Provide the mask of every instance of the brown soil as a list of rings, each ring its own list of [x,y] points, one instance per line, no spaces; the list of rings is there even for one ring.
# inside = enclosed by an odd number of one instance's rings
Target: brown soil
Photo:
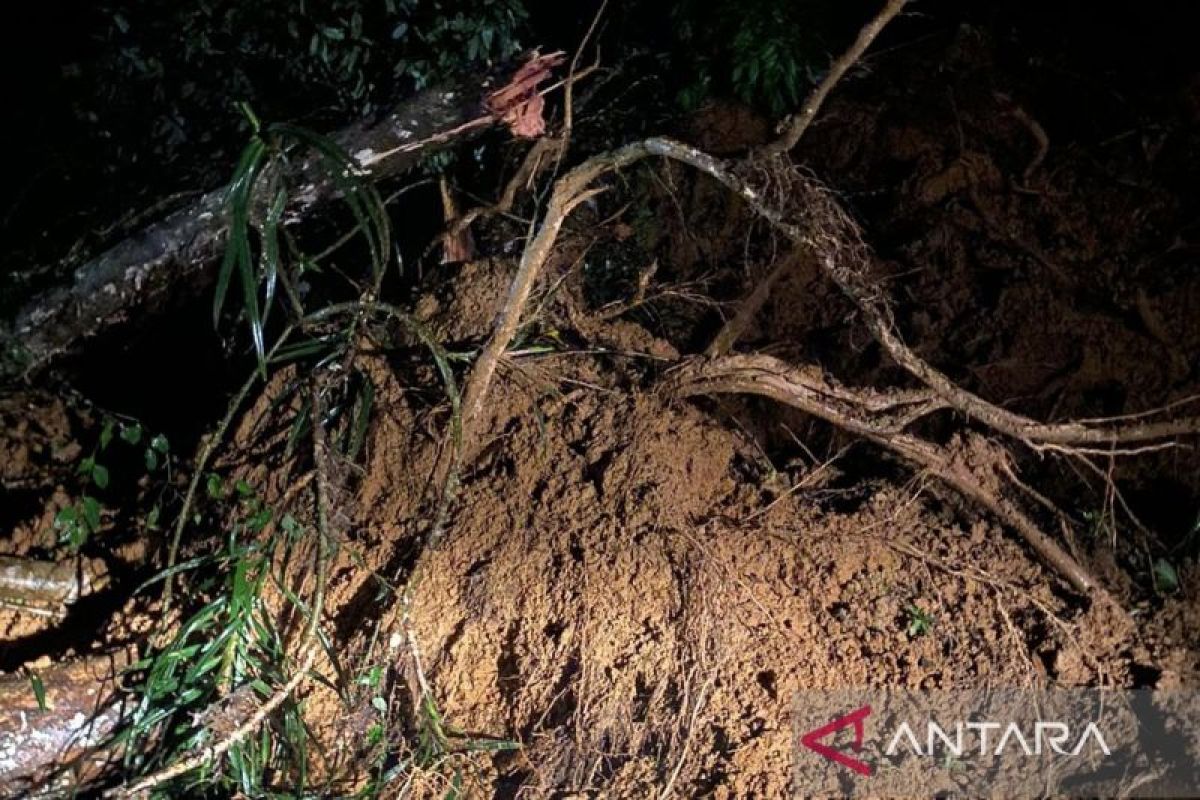
[[[791,759],[790,698],[801,689],[874,686],[922,688],[1045,684],[1132,686],[1147,667],[1161,671],[1159,685],[1196,682],[1196,606],[1172,600],[1150,624],[1136,631],[1090,616],[1056,593],[1045,569],[997,526],[973,514],[973,522],[901,480],[834,489],[828,467],[801,464],[780,481],[768,481],[755,444],[714,410],[667,401],[646,390],[620,388],[611,369],[589,356],[558,355],[542,358],[494,394],[493,422],[483,453],[464,480],[444,542],[422,555],[411,625],[440,709],[461,730],[522,742],[520,754],[471,761],[473,794],[564,796],[601,790],[612,797],[642,797],[672,785],[679,796],[777,797],[786,795]],[[388,564],[386,544],[412,535],[412,514],[419,505],[423,456],[402,391],[386,370],[373,370],[386,381],[380,394],[390,412],[375,425],[359,512],[363,528],[354,535],[374,568]],[[365,576],[350,569],[333,593],[334,607],[357,594]],[[908,609],[915,605],[935,620],[927,635],[910,634]],[[351,629],[350,650],[371,632]],[[1199,588],[1192,570],[1185,597]]]

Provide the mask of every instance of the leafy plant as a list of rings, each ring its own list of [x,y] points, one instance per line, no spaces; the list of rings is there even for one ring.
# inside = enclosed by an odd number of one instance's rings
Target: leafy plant
[[[520,50],[519,35],[527,15],[521,0],[474,0],[465,3],[423,2],[416,0],[328,0],[321,2],[207,0],[177,4],[145,3],[138,0],[110,0],[90,12],[97,15],[97,58],[71,64],[63,73],[78,100],[75,114],[102,152],[110,171],[140,162],[160,165],[183,161],[199,168],[240,134],[238,117],[230,112],[229,97],[241,97],[278,119],[318,116],[330,122],[374,113],[388,99],[481,64],[508,58]]]
[[[906,607],[906,612],[908,620],[907,632],[909,636],[914,638],[926,635],[931,632],[934,624],[934,619],[930,614],[915,604],[911,604]]]
[[[142,446],[144,431],[141,423],[131,419],[121,420],[110,416],[105,419],[96,445],[91,453],[80,461],[77,472],[86,486],[77,501],[61,509],[53,520],[61,541],[76,551],[101,529],[103,507],[96,493],[108,490],[112,476],[109,468],[102,460],[115,438],[128,447],[135,448]],[[169,445],[165,436],[160,434],[153,437],[143,448],[143,458],[147,474],[155,472],[161,464],[169,465]],[[156,503],[145,520],[148,528],[156,526],[159,507]]]
[[[266,374],[266,351],[264,329],[281,287],[295,321],[307,315],[301,283],[306,273],[321,271],[321,259],[329,254],[308,256],[280,223],[290,194],[287,183],[291,152],[299,146],[314,153],[327,178],[337,186],[343,203],[350,209],[370,254],[370,278],[377,291],[391,254],[391,227],[383,201],[372,183],[358,179],[356,163],[336,142],[302,128],[286,124],[261,125],[247,106],[243,108],[255,131],[244,150],[226,193],[230,223],[229,240],[219,272],[213,307],[214,325],[218,325],[230,284],[236,274],[243,298],[242,314],[248,324],[261,375]]]
[[[301,362],[298,376],[286,382],[274,403],[289,403],[303,384],[314,389],[292,418],[288,448],[310,432],[314,454],[333,452],[349,462],[362,450],[374,403],[374,383],[349,364],[356,332],[369,317],[384,317],[400,324],[429,348],[451,404],[451,436],[459,438],[457,384],[446,353],[429,332],[398,309],[376,300],[391,252],[390,226],[384,205],[373,186],[356,175],[354,162],[333,142],[304,129],[286,125],[263,125],[245,108],[254,130],[226,194],[231,227],[214,300],[214,323],[220,323],[226,296],[235,277],[243,292],[239,314],[248,322],[257,358],[256,371],[232,401],[222,423],[199,458],[175,526],[166,569],[155,579],[169,586],[176,575],[188,573],[186,601],[198,607],[169,640],[137,665],[138,710],[118,741],[127,745],[128,769],[135,774],[162,771],[215,741],[230,745],[219,762],[187,775],[196,784],[214,780],[227,791],[254,798],[272,793],[271,780],[287,779],[289,796],[302,795],[307,778],[307,736],[299,706],[277,688],[300,675],[274,622],[285,609],[263,600],[268,586],[308,620],[305,641],[329,647],[317,625],[329,561],[325,511],[318,512],[315,532],[288,515],[278,517],[243,480],[230,487],[220,474],[207,470],[214,443],[227,432],[238,407],[268,367],[282,361]],[[327,251],[312,257],[279,224],[290,190],[286,182],[294,150],[309,152],[351,212],[355,228]],[[358,301],[333,303],[321,292],[303,293],[300,281],[322,270],[322,260],[356,236],[364,243],[367,264],[364,284],[339,272],[359,293]],[[175,564],[180,537],[201,494],[236,517],[223,552]],[[307,604],[285,584],[286,559],[276,558],[307,537],[316,545],[317,587]],[[379,762],[381,786],[393,778],[395,755],[389,743],[388,700],[382,692],[380,672],[368,672],[371,705],[381,717],[366,733],[390,762]],[[284,701],[283,711],[272,716],[253,737],[234,740],[228,734],[247,721],[269,696]],[[273,345],[266,347],[267,317],[279,306],[289,319]],[[447,736],[437,715],[424,717],[435,720],[429,747],[441,747]],[[297,329],[310,338],[288,341]],[[330,379],[317,390],[318,374]]]
[[[825,0],[798,2],[787,0],[719,0],[707,3],[696,0],[682,0],[673,7],[672,16],[681,51],[691,58],[685,69],[690,78],[679,92],[679,100],[685,108],[695,107],[709,94],[727,92],[776,116],[795,109],[814,77],[828,65],[824,33],[837,6]]]
[[[282,527],[267,530],[275,516],[250,488],[238,489],[235,505],[237,520],[232,526],[223,553],[187,562],[157,576],[152,583],[172,574],[189,571],[196,575],[199,588],[210,596],[179,628],[171,640],[132,667],[142,677],[134,683],[137,704],[116,742],[125,746],[127,769],[134,774],[158,769],[227,735],[284,680],[288,661],[284,641],[274,623],[279,610],[266,604],[263,591],[273,583],[282,587],[281,578],[274,570],[272,554]],[[191,779],[215,783],[248,797],[264,797],[272,769],[281,769],[293,786],[303,793],[307,771],[307,733],[296,703],[286,703],[277,718],[256,735],[235,743],[212,774],[192,774]],[[280,592],[304,615],[310,610],[287,591]]]

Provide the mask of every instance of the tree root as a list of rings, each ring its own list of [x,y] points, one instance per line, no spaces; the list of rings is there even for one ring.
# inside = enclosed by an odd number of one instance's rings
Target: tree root
[[[1019,502],[1020,486],[1013,476],[1008,451],[1001,445],[974,432],[959,433],[948,445],[939,445],[904,431],[914,422],[946,405],[930,392],[881,391],[844,387],[817,367],[797,367],[767,355],[736,355],[716,359],[691,362],[672,372],[662,389],[679,397],[716,393],[756,394],[796,408],[881,445],[934,476],[988,510],[1018,532],[1031,548],[1072,586],[1085,595],[1112,601],[1087,569],[1039,529]]]
[[[825,378],[801,381],[804,371],[790,373],[782,362],[764,362],[746,383],[710,375],[706,387],[760,393],[802,408],[894,450],[918,464],[1010,525],[1078,590],[1094,596],[1099,590],[1095,579],[1036,526],[1015,500],[1003,492],[1008,451],[976,434],[964,434],[957,449],[950,450],[902,432],[905,426],[937,409],[952,408],[987,427],[1037,448],[1073,449],[1102,447],[1109,455],[1135,452],[1121,447],[1200,432],[1200,418],[1157,419],[1166,409],[1107,419],[1044,423],[1000,407],[962,388],[914,352],[896,330],[889,301],[867,274],[871,256],[856,225],[824,187],[780,158],[752,159],[729,165],[691,146],[663,138],[650,138],[589,159],[556,181],[543,219],[527,245],[496,326],[468,376],[463,407],[464,433],[472,433],[500,358],[518,330],[525,305],[569,213],[581,203],[603,190],[592,186],[599,177],[653,155],[687,164],[717,180],[743,199],[757,213],[804,251],[812,253],[823,270],[856,305],[867,328],[893,360],[928,388],[909,394],[871,393],[867,400]],[[964,446],[972,458],[963,460]]]

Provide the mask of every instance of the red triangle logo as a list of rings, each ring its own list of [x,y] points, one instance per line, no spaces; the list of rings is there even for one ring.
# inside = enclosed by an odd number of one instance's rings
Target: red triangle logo
[[[871,713],[871,707],[867,705],[838,718],[823,726],[810,731],[801,737],[802,744],[828,760],[833,761],[866,776],[870,776],[872,772],[871,766],[863,761],[856,759],[829,745],[821,742],[824,738],[848,726],[854,726],[855,737],[852,747],[856,752],[861,750],[865,732],[865,720]]]

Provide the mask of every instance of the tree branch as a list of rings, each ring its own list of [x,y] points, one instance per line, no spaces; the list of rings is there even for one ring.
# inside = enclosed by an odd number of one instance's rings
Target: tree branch
[[[44,367],[55,358],[79,346],[81,342],[131,318],[162,307],[185,290],[206,286],[214,277],[213,265],[222,252],[227,232],[223,188],[206,193],[193,204],[140,231],[78,268],[67,285],[53,288],[28,300],[17,314],[9,331],[0,331],[0,374],[29,374]],[[377,181],[408,171],[431,152],[478,133],[492,123],[491,116],[481,115],[486,75],[430,90],[401,103],[389,116],[374,124],[355,124],[334,135],[334,139],[368,171],[369,179]],[[314,176],[315,157],[299,158],[289,182],[297,187],[289,202],[289,219],[302,218],[336,194],[336,186]]]
[[[779,155],[793,149],[817,115],[828,95],[846,73],[859,59],[887,24],[900,13],[909,0],[887,0],[885,7],[861,29],[856,39],[847,51],[832,64],[828,73],[805,101],[800,111],[783,123],[784,131],[778,139],[762,148],[765,155]]]

